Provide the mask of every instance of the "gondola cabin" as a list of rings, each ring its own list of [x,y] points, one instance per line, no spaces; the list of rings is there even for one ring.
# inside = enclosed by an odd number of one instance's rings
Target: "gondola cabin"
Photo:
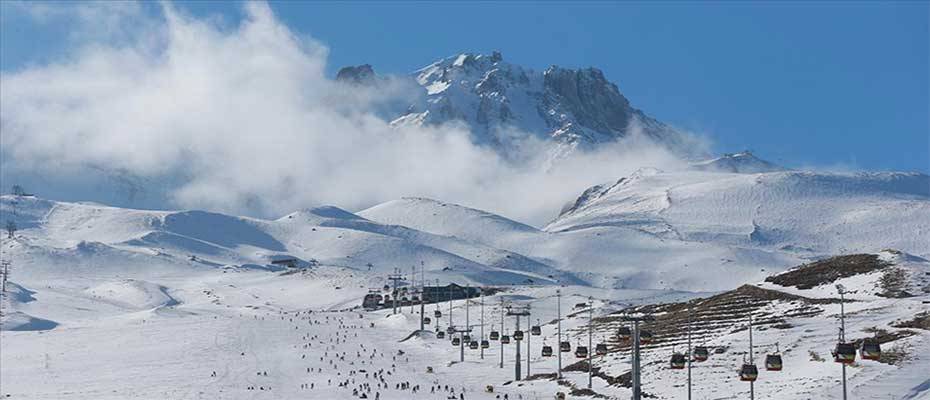
[[[490,344],[488,340],[482,340],[480,344],[481,348],[484,349],[488,349],[490,346]]]
[[[460,338],[456,337],[452,338],[451,344],[454,346],[459,346],[461,343]]]
[[[607,345],[603,343],[600,343],[596,345],[595,349],[595,353],[600,356],[605,355],[608,353],[608,349]]]
[[[838,343],[833,353],[834,359],[836,363],[850,364],[855,361],[856,354],[856,350],[854,344],[850,343]]]
[[[863,359],[870,360],[879,360],[881,356],[881,351],[879,342],[873,338],[868,338],[863,340],[860,349],[860,354]]]
[[[686,365],[686,358],[684,354],[680,353],[673,353],[670,362],[670,369],[684,369]]]
[[[758,369],[755,365],[751,364],[744,364],[740,371],[740,380],[742,381],[753,382],[757,379],[758,375]]]
[[[782,358],[780,354],[768,354],[766,357],[765,364],[766,370],[771,371],[781,371],[783,367]]]
[[[576,359],[577,358],[587,358],[588,356],[588,348],[585,346],[577,346],[575,352]]]
[[[640,343],[644,345],[647,344],[651,343],[653,339],[653,334],[649,331],[643,330],[641,331],[640,332]]]
[[[509,344],[511,340],[509,335],[503,335],[500,340],[502,344]]]
[[[541,327],[537,325],[531,327],[531,335],[536,336],[540,336],[541,334]]]
[[[423,323],[427,325],[431,324],[432,320],[428,317],[424,317],[423,319]]]
[[[524,337],[524,332],[521,330],[516,330],[513,334],[513,336],[514,340],[518,341],[522,341]]]
[[[442,312],[438,309],[434,311],[434,317],[437,318],[437,319],[442,317]]]
[[[469,346],[470,349],[475,350],[479,348],[479,343],[480,342],[472,340],[474,341],[470,341]]]
[[[693,357],[695,361],[701,362],[706,361],[709,357],[709,352],[706,346],[696,346],[693,351]]]
[[[564,341],[560,343],[560,352],[571,352],[571,347],[570,342],[566,341]]]
[[[495,331],[492,331],[490,334],[490,340],[499,340],[500,336],[499,332]]]
[[[454,327],[451,326],[446,329],[446,333],[452,335],[455,331]]]
[[[465,342],[470,342],[471,340],[471,336],[469,334],[465,334],[463,340],[465,340]]]
[[[444,339],[445,337],[445,332],[441,331],[440,331],[436,333],[436,337],[439,339]]]
[[[621,341],[626,342],[630,341],[632,337],[632,332],[630,328],[625,326],[621,326],[618,330],[618,336]]]
[[[553,350],[551,346],[545,345],[542,348],[542,356],[545,357],[551,357],[553,354]]]

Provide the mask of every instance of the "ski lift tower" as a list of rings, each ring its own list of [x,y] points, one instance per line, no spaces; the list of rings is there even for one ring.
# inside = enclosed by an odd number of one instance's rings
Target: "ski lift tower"
[[[641,400],[642,393],[641,388],[641,369],[640,346],[640,322],[644,322],[655,321],[654,317],[648,314],[628,314],[621,317],[621,320],[626,321],[633,322],[634,327],[633,332],[633,358],[632,381],[632,400]]]
[[[400,274],[400,270],[397,268],[395,268],[395,272],[388,276],[388,280],[391,280],[393,284],[392,303],[392,314],[397,314],[397,308],[398,282],[406,279]]]
[[[521,339],[516,336],[516,334],[520,329],[520,316],[526,316],[529,324],[530,309],[529,305],[517,306],[512,305],[507,307],[506,315],[516,317],[516,325],[514,339],[516,352],[515,357],[515,380],[520,380],[521,370],[520,361],[521,363],[520,344]],[[527,357],[528,361],[528,374],[529,372],[529,353]]]
[[[464,328],[460,327],[452,327],[453,334],[458,334],[459,336],[460,358],[460,362],[463,363],[464,361],[464,347],[465,345],[464,334],[468,333],[472,330],[470,326],[465,326]]]
[[[845,294],[848,292],[843,284],[837,284],[836,287],[837,291],[841,298],[840,305],[840,324],[839,337],[840,343],[845,343],[845,311],[844,307],[845,299]],[[842,363],[842,379],[843,399],[846,400],[847,396],[846,367],[846,363]]]

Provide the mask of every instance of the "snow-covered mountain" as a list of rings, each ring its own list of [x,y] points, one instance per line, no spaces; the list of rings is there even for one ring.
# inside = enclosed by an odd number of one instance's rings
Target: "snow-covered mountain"
[[[680,133],[633,107],[617,86],[606,79],[602,71],[596,68],[572,69],[552,66],[541,72],[506,62],[498,51],[488,55],[464,53],[439,60],[413,73],[412,78],[424,91],[424,99],[413,104],[391,123],[395,125],[443,124],[454,121],[464,122],[472,131],[474,141],[505,152],[529,136],[558,143],[557,154],[564,154],[578,148],[586,149],[630,135],[635,130],[677,151],[688,152]],[[370,65],[343,68],[337,75],[337,79],[355,83],[372,82],[374,73]]]

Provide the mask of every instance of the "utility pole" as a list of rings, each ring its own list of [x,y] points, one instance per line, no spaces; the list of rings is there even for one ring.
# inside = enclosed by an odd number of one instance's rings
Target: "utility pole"
[[[448,287],[449,289],[448,294],[449,292],[449,326],[452,327],[453,325],[453,316],[452,318],[453,302],[452,287],[451,283]]]
[[[836,287],[841,298],[840,307],[841,305],[840,323],[841,321],[840,334],[840,342],[845,344],[845,310],[844,312],[845,295],[846,291],[844,286],[839,283]],[[842,367],[842,380],[843,396],[843,400],[847,399],[846,367],[846,363],[841,363]]]
[[[392,305],[392,314],[397,314],[397,308],[398,300],[397,298],[399,293],[398,290],[398,282],[404,279],[399,272],[399,268],[395,268],[395,273],[391,275],[387,278],[393,282]]]
[[[593,327],[593,297],[589,296],[588,301],[589,310],[588,333],[588,377],[588,390],[592,389],[593,371],[593,357],[594,349],[592,345]]]
[[[651,321],[655,321],[653,316],[646,314],[639,314],[637,315],[626,315],[620,318],[624,321],[633,322],[633,347],[632,362],[633,366],[632,371],[632,400],[641,400],[642,396],[641,383],[640,337],[640,322]]]
[[[516,317],[516,326],[515,333],[520,330],[520,316],[527,316],[527,323],[529,324],[529,305],[523,306],[508,307],[507,315]],[[515,380],[520,380],[521,371],[520,339],[514,337],[516,351],[515,360]],[[524,336],[531,334],[527,333]]]
[[[481,316],[480,335],[481,344],[480,347],[480,359],[484,360],[484,348],[483,341],[485,340],[484,331],[484,293],[483,289],[479,289],[481,294],[480,301]]]
[[[561,344],[562,340],[561,329],[561,312],[560,308],[561,300],[561,289],[557,289],[557,330],[558,340],[557,344],[558,356],[558,378],[561,379],[562,377],[562,367]]]

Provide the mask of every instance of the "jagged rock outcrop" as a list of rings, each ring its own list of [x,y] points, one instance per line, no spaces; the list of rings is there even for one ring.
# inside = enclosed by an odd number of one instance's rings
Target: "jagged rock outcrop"
[[[336,78],[337,81],[366,85],[375,82],[376,76],[372,66],[367,64],[356,66],[350,66],[341,68],[337,73]]]

